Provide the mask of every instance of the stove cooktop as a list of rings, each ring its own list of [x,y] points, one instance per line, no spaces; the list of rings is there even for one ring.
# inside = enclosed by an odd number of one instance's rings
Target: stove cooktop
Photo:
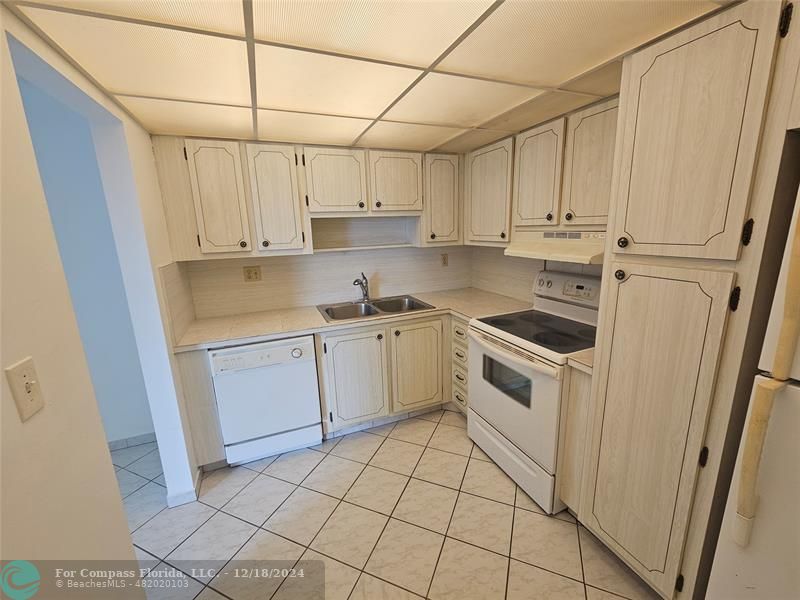
[[[480,322],[526,341],[560,354],[567,354],[594,347],[596,330],[594,326],[534,310],[517,312],[478,319]]]

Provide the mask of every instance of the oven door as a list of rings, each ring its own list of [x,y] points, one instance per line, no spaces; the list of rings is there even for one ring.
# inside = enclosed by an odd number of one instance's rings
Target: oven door
[[[563,378],[563,367],[537,357],[488,335],[469,329],[469,395],[470,407],[536,463],[551,474],[555,473],[560,411],[561,386]]]

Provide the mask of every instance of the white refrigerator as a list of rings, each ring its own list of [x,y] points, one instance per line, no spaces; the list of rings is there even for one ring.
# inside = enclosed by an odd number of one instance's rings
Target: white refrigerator
[[[713,564],[706,596],[709,600],[795,600],[800,598],[800,353],[798,349],[800,333],[800,198],[798,197],[759,364],[761,374],[756,377]]]

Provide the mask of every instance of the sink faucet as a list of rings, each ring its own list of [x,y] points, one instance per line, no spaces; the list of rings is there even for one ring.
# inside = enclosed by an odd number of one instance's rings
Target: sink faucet
[[[368,279],[362,271],[361,275],[361,279],[356,279],[353,283],[354,287],[356,285],[360,286],[363,298],[365,302],[369,301],[369,284]]]

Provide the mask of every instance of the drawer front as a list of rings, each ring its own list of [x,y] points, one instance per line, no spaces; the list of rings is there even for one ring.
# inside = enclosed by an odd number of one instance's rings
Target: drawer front
[[[453,366],[453,384],[457,385],[466,389],[468,385],[467,370],[461,368],[457,366]]]
[[[464,390],[457,387],[453,387],[452,394],[452,401],[461,407],[465,409],[468,407],[468,399],[467,394]]]
[[[467,348],[457,344],[454,344],[452,348],[452,357],[453,365],[461,368],[466,371],[467,369],[468,352]]]
[[[466,345],[468,340],[467,333],[467,324],[459,320],[453,319],[451,324],[452,330],[452,339],[456,342]]]

